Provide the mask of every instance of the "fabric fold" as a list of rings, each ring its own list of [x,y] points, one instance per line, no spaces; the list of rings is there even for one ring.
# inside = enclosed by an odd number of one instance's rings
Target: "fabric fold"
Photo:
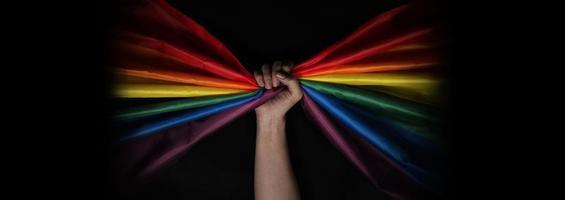
[[[377,43],[373,46],[367,47],[363,49],[350,52],[337,56],[332,59],[327,59],[319,63],[315,66],[308,68],[307,70],[302,68],[302,73],[306,73],[309,71],[319,70],[326,67],[332,66],[339,65],[360,60],[377,54],[383,52],[401,44],[407,43],[432,32],[432,28],[424,28],[422,29],[414,30],[414,31],[397,36],[391,38],[386,41]]]
[[[436,8],[426,3],[417,1],[408,3],[381,14],[371,19],[347,37],[340,41],[332,45],[296,67],[296,73],[301,74],[311,71],[320,70],[324,68],[348,63],[385,52],[400,46],[425,40],[436,35],[437,17],[435,12]]]
[[[356,86],[372,86],[385,87],[393,91],[402,91],[399,93],[406,93],[416,95],[425,96],[429,99],[436,98],[433,96],[438,94],[438,89],[441,84],[440,78],[428,73],[413,73],[407,72],[401,73],[397,72],[391,73],[372,73],[350,74],[332,74],[307,77],[301,77],[300,80],[308,80],[312,81],[323,82]]]
[[[182,100],[169,101],[155,104],[131,108],[127,110],[119,112],[116,116],[117,119],[124,121],[133,120],[145,117],[152,116],[175,111],[184,110],[206,106],[215,104],[231,100],[249,97],[254,95],[259,91],[247,93],[231,95],[227,95],[208,97],[204,97]]]
[[[163,70],[153,69],[147,70],[125,69],[118,69],[118,73],[130,76],[159,80],[196,85],[202,86],[224,88],[228,88],[244,90],[254,90],[258,88],[258,87],[247,84],[240,82],[222,79],[216,78],[195,74]]]
[[[396,199],[407,199],[412,198],[427,199],[435,197],[428,191],[419,185],[414,183],[410,175],[393,161],[387,158],[380,150],[373,148],[373,146],[367,143],[363,139],[352,137],[355,135],[344,127],[340,126],[333,120],[326,116],[325,112],[320,108],[316,104],[306,92],[303,98],[303,106],[306,112],[311,116],[311,120],[317,124],[325,135],[338,150],[342,152],[344,156],[380,190]]]
[[[222,63],[229,69],[235,72],[233,77],[226,76],[229,79],[242,76],[243,81],[254,85],[253,77],[242,65],[236,57],[216,38],[203,27],[193,20],[169,5],[166,0],[139,0],[126,4],[119,8],[121,12],[118,13],[116,17],[120,30],[139,33],[151,37],[158,39],[166,43],[173,44],[179,49],[191,49],[192,52],[199,52],[199,54],[204,55],[216,63]]]
[[[295,72],[295,76],[302,77],[315,76],[329,74],[351,74],[364,73],[381,72],[400,71],[424,69],[433,67],[441,63],[440,55],[437,48],[428,48],[415,45],[411,46],[405,45],[406,46],[401,46],[397,49],[393,49],[383,53],[354,62],[344,64],[329,66],[320,69],[304,70]]]
[[[250,91],[244,90],[233,89],[227,88],[219,88],[196,86],[183,85],[161,84],[118,84],[115,89],[115,96],[121,98],[161,98],[184,97],[196,97],[205,96],[220,95],[241,93],[245,93]]]
[[[128,140],[137,138],[142,137],[146,135],[151,134],[157,131],[176,126],[180,124],[199,119],[203,118],[245,103],[258,98],[262,96],[265,90],[262,89],[254,95],[246,98],[237,99],[206,107],[195,109],[179,115],[152,123],[143,126],[123,136],[118,140],[122,142]]]
[[[398,145],[385,136],[382,132],[372,129],[369,124],[364,123],[362,119],[348,111],[345,107],[335,100],[307,86],[302,86],[304,90],[309,96],[329,113],[345,125],[370,143],[400,165],[418,180],[422,180],[424,177],[428,176],[428,172],[420,167],[415,165],[409,158],[407,152]]]
[[[192,67],[199,68],[215,75],[231,80],[244,82],[254,86],[257,84],[254,81],[248,77],[236,71],[235,71],[225,64],[211,58],[195,50],[184,48],[182,49],[175,46],[164,41],[135,33],[127,32],[123,32],[120,36],[121,40],[146,48],[154,50],[166,55],[177,58],[188,67]]]
[[[399,98],[387,94],[376,92],[372,92],[342,85],[333,84],[311,81],[301,80],[300,82],[305,85],[313,88],[319,91],[350,102],[369,108],[377,114],[414,124],[423,124],[439,120],[434,115],[434,111],[428,106],[426,106]]]
[[[162,130],[157,133],[148,135],[142,139],[125,141],[119,145],[119,152],[118,161],[120,164],[121,173],[125,180],[121,181],[144,180],[155,175],[163,169],[172,164],[189,149],[194,145],[228,123],[258,106],[280,92],[280,89],[266,90],[263,95],[244,104],[229,109],[200,120],[186,121],[179,125],[171,128]]]

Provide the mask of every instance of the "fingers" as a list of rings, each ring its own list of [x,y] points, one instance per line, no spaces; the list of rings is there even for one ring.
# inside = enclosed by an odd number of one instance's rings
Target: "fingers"
[[[283,62],[279,61],[275,61],[272,66],[272,67],[267,64],[263,64],[261,67],[261,71],[257,72],[257,71],[254,72],[254,76],[256,80],[258,85],[267,89],[271,89],[278,86],[282,84],[287,86],[290,92],[297,95],[301,97],[302,95],[302,90],[300,89],[298,81],[291,75],[292,68],[295,67],[291,61]]]
[[[299,99],[302,97],[302,91],[299,85],[299,83],[297,79],[293,77],[288,73],[284,72],[277,72],[276,75],[277,78],[284,86],[285,84],[292,95],[294,97],[298,100]]]
[[[291,74],[292,69],[294,66],[293,62],[291,61],[287,61],[282,65],[281,69],[288,74]]]
[[[282,71],[277,73],[277,78],[280,81],[289,88],[290,92],[294,95],[299,95],[301,98],[302,94],[302,91],[299,85],[298,80],[295,79],[291,74],[292,69],[294,66],[292,61],[286,61],[283,65],[282,63],[281,69]]]
[[[262,74],[257,71],[255,71],[254,74],[255,79],[257,83],[260,87],[264,87],[264,83],[263,79]]]
[[[271,89],[273,84],[272,80],[271,67],[267,64],[263,64],[261,68],[262,68],[263,78],[264,83],[264,87],[267,89]]]
[[[271,77],[273,82],[273,87],[278,87],[278,86],[280,83],[278,79],[276,77],[277,72],[281,71],[282,63],[281,61],[275,61],[273,64],[271,73]]]

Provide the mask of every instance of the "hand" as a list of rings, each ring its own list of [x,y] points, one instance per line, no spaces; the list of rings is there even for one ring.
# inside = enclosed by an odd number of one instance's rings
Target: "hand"
[[[283,118],[287,111],[302,98],[303,94],[298,82],[291,74],[291,72],[293,65],[291,62],[282,63],[281,61],[275,61],[272,66],[265,64],[262,67],[260,72],[255,71],[254,75],[258,85],[267,89],[271,89],[283,85],[287,87],[277,95],[255,109],[256,113],[259,118],[268,117],[277,118],[275,119]]]
[[[255,167],[255,199],[260,200],[289,200],[300,199],[298,186],[293,173],[289,158],[286,140],[284,116],[289,109],[301,99],[303,94],[298,82],[291,74],[292,64],[278,61],[271,66],[264,64],[259,72],[254,73],[255,79],[259,85],[269,90],[282,85],[286,86],[282,91],[255,109],[257,116],[257,131],[256,144]]]

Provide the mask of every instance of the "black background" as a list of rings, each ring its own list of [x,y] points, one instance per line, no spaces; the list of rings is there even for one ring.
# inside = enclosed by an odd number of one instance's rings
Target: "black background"
[[[108,186],[111,181],[107,176],[109,129],[111,110],[107,62],[107,29],[112,20],[108,16],[112,1],[19,1],[6,3],[2,15],[4,32],[3,42],[7,57],[3,70],[4,100],[8,100],[3,109],[7,122],[2,146],[7,155],[4,169],[6,191],[22,197],[31,196],[43,198],[50,196],[62,199],[108,199],[112,193]],[[447,2],[451,47],[448,55],[451,67],[449,72],[452,102],[451,116],[453,133],[450,199],[476,199],[515,196],[526,197],[540,197],[547,193],[534,193],[535,189],[543,187],[544,191],[552,190],[543,180],[535,179],[529,172],[544,180],[543,172],[552,172],[546,154],[530,152],[539,146],[549,148],[558,146],[544,144],[550,140],[537,133],[559,133],[544,127],[559,118],[543,117],[536,108],[544,108],[552,97],[545,95],[545,87],[535,87],[536,83],[554,64],[531,59],[542,53],[547,57],[551,52],[549,48],[533,47],[538,39],[550,38],[538,25],[557,18],[531,2]],[[292,59],[298,62],[346,35],[369,18],[393,6],[399,2],[380,3],[376,1],[331,3],[327,1],[310,1],[309,5],[287,1],[271,1],[257,5],[246,3],[223,7],[227,1],[214,1],[190,7],[191,1],[176,1],[172,3],[194,18],[227,45],[246,66],[252,68],[275,59]],[[251,164],[254,133],[240,130],[254,130],[254,117],[251,113],[234,122],[193,148],[177,166],[165,173],[157,186],[180,186],[179,190],[191,184],[202,183],[198,188],[206,188],[203,183],[227,187],[226,191],[236,191],[235,196],[251,195]],[[319,187],[313,184],[340,185],[335,177],[342,176],[344,181],[356,185],[335,191],[346,195],[358,192],[372,198],[379,196],[368,184],[321,135],[313,125],[300,120],[304,113],[298,108],[290,112],[288,117],[299,121],[288,121],[293,161],[301,189],[304,195],[315,198],[337,186]],[[238,16],[209,15],[203,11],[211,8],[240,13],[243,19],[249,30],[228,29],[233,25],[219,23],[223,20],[238,21]],[[217,178],[189,182],[183,176],[194,178],[197,171],[214,162],[232,165],[203,172]],[[317,12],[315,8],[328,7],[351,9],[347,15],[336,17],[336,13]],[[324,165],[307,159],[316,159],[335,164],[341,170],[339,174],[319,167]],[[237,175],[228,180],[244,184],[234,185],[219,178],[223,169]],[[291,27],[307,27],[310,22],[317,29],[304,32],[290,31]],[[301,43],[294,39],[286,45],[283,33],[304,39]],[[238,158],[238,162],[228,162],[219,158],[231,159],[228,154]],[[304,123],[303,131],[297,131],[293,124]],[[231,195],[218,190],[213,194],[222,197]],[[248,34],[252,35],[264,43],[253,43]],[[176,177],[187,182],[168,184]],[[276,14],[272,10],[283,10],[292,14]],[[324,178],[320,174],[328,175],[333,180],[323,182]],[[162,190],[156,189],[146,195],[157,194]],[[192,191],[205,196],[209,191]],[[280,30],[280,32],[260,34],[265,31]],[[278,24],[267,19],[277,19]],[[295,18],[285,16],[303,16]]]

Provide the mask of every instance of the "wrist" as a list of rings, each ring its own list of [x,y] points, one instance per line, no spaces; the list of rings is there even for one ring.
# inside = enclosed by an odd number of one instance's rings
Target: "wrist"
[[[280,122],[284,123],[285,119],[285,115],[283,114],[278,114],[275,112],[258,112],[257,110],[256,114],[257,118],[257,122],[272,122],[270,123]]]
[[[257,114],[257,124],[260,126],[270,127],[272,128],[286,124],[285,123],[285,119],[284,115],[279,115],[267,114],[263,115]]]
[[[258,113],[257,118],[257,127],[259,135],[260,136],[266,136],[270,137],[274,136],[276,137],[280,136],[284,136],[285,122],[285,120],[284,115],[270,115],[272,114],[264,115],[259,115]]]

